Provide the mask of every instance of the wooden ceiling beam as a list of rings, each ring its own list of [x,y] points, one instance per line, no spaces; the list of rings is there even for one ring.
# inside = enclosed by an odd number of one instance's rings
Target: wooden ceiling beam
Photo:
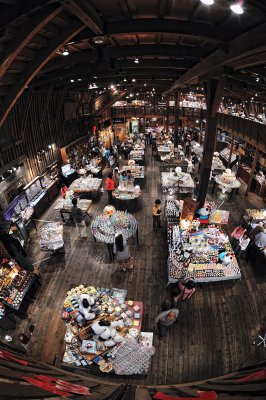
[[[224,52],[222,49],[217,50],[193,67],[177,80],[171,88],[169,92],[173,91],[189,83],[193,80],[197,79],[199,75],[212,73],[211,72],[216,68],[226,65],[230,65],[235,62],[239,61],[239,67],[243,66],[246,57],[254,56],[254,55],[265,49],[266,35],[266,24],[265,22],[260,25],[239,36],[228,44],[228,51]]]
[[[191,21],[184,21],[172,19],[152,18],[141,18],[139,19],[134,19],[118,21],[108,21],[106,24],[106,28],[105,33],[108,35],[117,35],[139,33],[170,33],[178,35],[201,38],[209,42],[224,43],[241,32],[238,29],[234,28],[228,32],[221,29],[214,29],[214,26],[207,24]]]
[[[131,16],[127,5],[126,0],[119,0],[120,5],[123,13],[126,18],[130,18],[130,16]]]
[[[266,51],[264,51],[244,58],[238,59],[238,60],[231,63],[232,67],[236,70],[237,70],[245,68],[250,68],[254,66],[264,65],[266,61]]]
[[[207,51],[198,47],[175,45],[144,45],[140,44],[138,45],[110,47],[104,47],[102,50],[102,59],[107,61],[113,59],[131,57],[137,56],[141,57],[150,56],[179,57],[181,58],[186,57],[186,63],[189,59],[194,60],[194,64],[199,58],[202,58],[207,55]],[[86,62],[93,63],[99,59],[99,54],[97,50],[87,50],[77,54],[73,54],[68,57],[53,60],[46,68],[43,72],[47,72],[66,67],[67,67]]]
[[[162,70],[154,68],[152,69],[141,69],[131,70],[133,69],[120,71],[114,70],[103,70],[95,72],[88,69],[84,74],[86,74],[86,79],[92,80],[96,82],[96,79],[92,77],[97,73],[97,81],[100,79],[110,78],[110,79],[119,77],[117,78],[123,79],[124,77],[128,77],[132,78],[141,76],[143,78],[148,78],[153,75],[156,79],[167,78],[176,79],[181,74],[178,74],[177,70],[169,69],[168,70],[164,69]],[[56,80],[44,80],[34,82],[37,87],[45,84],[52,83],[56,86],[57,85],[62,85],[62,83],[69,80],[70,78],[74,80],[78,78],[81,79],[83,75],[80,73],[76,74],[72,74],[60,75],[60,78]]]
[[[128,61],[116,61],[116,59],[113,63],[110,61],[98,61],[92,64],[85,63],[72,67],[58,71],[49,72],[41,76],[36,78],[35,85],[38,86],[51,82],[61,80],[61,78],[72,78],[85,76],[89,74],[96,75],[98,76],[102,71],[111,69],[118,70],[122,72],[126,71],[130,74],[139,69],[147,69],[148,71],[152,68],[160,70],[164,72],[169,69],[179,71],[186,70],[192,66],[191,61],[173,60],[162,60],[157,59],[149,60],[143,60],[143,58],[139,64],[135,64],[132,60]]]
[[[95,35],[103,35],[103,30],[104,24],[102,20],[99,15],[89,1],[81,0],[63,0],[62,3],[65,9],[70,12],[83,22]]]
[[[29,64],[29,68],[21,75],[18,83],[13,86],[9,94],[5,97],[2,105],[0,111],[0,128],[4,122],[10,111],[26,87],[38,73],[43,67],[53,56],[56,51],[62,46],[69,41],[82,30],[85,26],[78,21],[73,21],[72,25],[66,29],[63,29],[57,37],[50,40],[48,46],[37,53],[39,55]]]

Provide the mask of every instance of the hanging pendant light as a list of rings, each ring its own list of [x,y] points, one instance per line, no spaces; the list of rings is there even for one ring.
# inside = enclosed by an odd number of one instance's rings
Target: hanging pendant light
[[[214,0],[200,0],[203,4],[208,5],[210,5],[214,4]]]
[[[63,54],[62,52],[63,56],[68,56],[69,55],[69,51],[67,46],[66,45],[63,49]]]
[[[243,14],[244,12],[243,5],[244,1],[243,0],[239,0],[230,5],[230,9],[235,13],[239,15]]]

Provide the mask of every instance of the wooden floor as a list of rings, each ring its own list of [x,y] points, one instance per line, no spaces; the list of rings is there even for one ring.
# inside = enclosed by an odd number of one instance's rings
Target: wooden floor
[[[154,319],[160,311],[161,304],[166,296],[166,271],[167,249],[163,230],[155,235],[152,230],[151,208],[155,199],[162,196],[160,188],[159,162],[153,159],[150,148],[147,149],[145,186],[143,190],[141,209],[134,214],[139,222],[139,245],[131,244],[131,250],[135,260],[135,269],[131,272],[116,272],[115,264],[109,264],[106,246],[99,243],[95,244],[91,235],[86,239],[78,239],[74,225],[65,225],[64,232],[66,254],[60,258],[55,257],[40,263],[38,267],[43,283],[36,300],[29,310],[29,318],[25,320],[18,320],[17,329],[11,333],[15,343],[19,333],[26,332],[29,324],[37,323],[27,350],[31,355],[44,361],[60,365],[64,346],[64,326],[60,316],[63,301],[69,288],[82,284],[99,286],[124,288],[128,290],[128,299],[140,300],[144,302],[144,312],[143,331],[150,331],[154,330]],[[188,382],[214,377],[234,371],[243,365],[265,359],[265,349],[251,344],[260,331],[266,328],[265,306],[266,302],[266,283],[257,283],[250,265],[242,260],[241,269],[243,279],[232,287],[210,285],[202,289],[198,288],[194,296],[187,302],[181,305],[179,322],[171,328],[166,338],[160,341],[156,334],[154,338],[155,353],[150,371],[147,377],[125,378],[130,382],[146,384],[166,384]],[[236,226],[244,209],[250,207],[263,207],[262,201],[254,194],[248,198],[243,195],[242,189],[236,199],[230,203],[226,202],[222,208],[231,211],[229,230]],[[30,257],[34,263],[43,259],[49,254],[40,251],[38,235],[33,232],[29,248]],[[91,209],[91,216],[99,214],[107,203],[107,197],[105,193],[99,203],[94,203]],[[47,221],[60,220],[59,215],[51,207],[41,218]]]

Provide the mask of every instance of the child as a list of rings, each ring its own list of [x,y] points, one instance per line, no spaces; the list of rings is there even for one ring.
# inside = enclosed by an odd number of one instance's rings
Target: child
[[[156,231],[159,229],[157,228],[161,228],[161,223],[160,216],[162,211],[160,207],[161,201],[160,199],[156,199],[152,210],[153,216],[153,230]]]

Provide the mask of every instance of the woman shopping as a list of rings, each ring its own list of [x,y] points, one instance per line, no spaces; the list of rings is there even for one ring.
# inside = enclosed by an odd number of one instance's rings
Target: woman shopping
[[[133,258],[131,255],[126,241],[122,234],[117,234],[115,237],[114,250],[115,258],[118,263],[120,269],[124,270],[122,271],[133,269]]]

